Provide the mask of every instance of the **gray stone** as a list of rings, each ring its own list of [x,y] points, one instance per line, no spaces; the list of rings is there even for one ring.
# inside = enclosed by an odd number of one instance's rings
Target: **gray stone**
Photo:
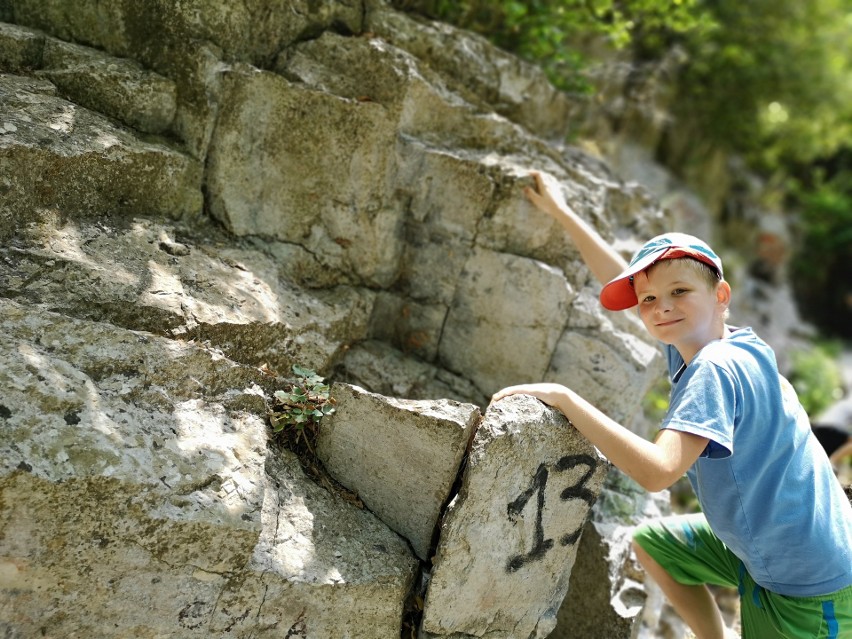
[[[383,37],[396,46],[409,52],[440,71],[453,89],[472,103],[484,106],[522,124],[538,135],[555,138],[564,137],[568,131],[570,116],[576,106],[566,93],[554,89],[540,69],[494,47],[483,37],[437,22],[415,21],[406,15],[380,6],[368,13],[366,25],[369,30]]]
[[[233,394],[261,395],[269,380],[257,369],[239,366],[201,347],[27,308],[0,299],[0,340],[3,438],[0,442],[0,597],[5,630],[15,636],[93,636],[270,637],[301,624],[309,636],[321,638],[399,636],[403,607],[417,565],[405,542],[372,515],[331,494],[304,476],[294,455],[270,450],[263,402],[255,413],[228,410]]]
[[[544,380],[560,383],[581,393],[584,398],[620,423],[627,421],[641,406],[641,401],[655,378],[651,373],[661,372],[661,358],[657,349],[636,337],[611,327],[604,338],[605,330],[596,329],[567,331],[563,334],[555,348]]]
[[[318,256],[327,266],[353,272],[369,285],[386,286],[394,279],[401,251],[401,213],[388,199],[396,133],[384,107],[376,103],[345,100],[291,83],[274,74],[242,67],[228,74],[223,106],[210,148],[208,188],[212,213],[238,236],[255,235],[300,244]]]
[[[439,344],[448,308],[442,305],[419,302],[403,295],[387,292],[382,292],[377,295],[370,322],[369,334],[371,338],[385,342],[404,352],[418,357],[426,361],[432,361],[436,359]]]
[[[103,117],[67,101],[40,93],[22,90],[20,83],[9,82],[0,76],[0,108],[3,114],[3,132],[0,136],[0,182],[5,196],[0,208],[0,238],[8,238],[17,226],[49,216],[58,209],[68,216],[85,216],[155,214],[173,218],[197,216],[201,210],[201,166],[189,157],[164,145],[141,141]]]
[[[638,636],[646,612],[654,614],[656,592],[649,587],[631,549],[632,532],[643,519],[659,517],[670,512],[668,491],[651,495],[619,470],[612,468],[607,476],[599,497],[592,510],[592,517],[585,527],[571,575],[569,591],[559,610],[556,628],[548,639],[571,639],[576,636],[591,639],[632,639]]]
[[[403,607],[417,573],[417,561],[404,541],[368,511],[360,509],[321,488],[305,476],[296,458],[285,452],[277,456],[267,457],[263,510],[261,514],[262,529],[251,557],[243,572],[223,584],[219,598],[200,613],[204,632],[224,637],[261,637],[271,639],[291,633],[292,637],[369,639],[401,636]]]
[[[13,73],[19,73],[41,68],[45,37],[42,33],[13,25],[0,22],[0,70]]]
[[[409,213],[405,221],[405,251],[402,259],[399,287],[410,297],[447,306],[451,303],[462,271],[474,245],[479,223],[490,206],[495,188],[482,155],[469,152],[453,152],[432,148],[416,141],[406,141],[399,169],[399,176],[407,197]]]
[[[431,142],[439,146],[447,140],[464,140],[464,147],[481,148],[491,151],[517,138],[514,125],[504,119],[487,114],[448,86],[444,79],[429,63],[394,45],[386,39],[368,33],[362,38],[354,39],[327,32],[316,39],[301,43],[283,52],[276,61],[275,70],[287,78],[316,90],[357,102],[372,102],[382,106],[405,138]],[[415,28],[416,22],[403,17],[401,24]]]
[[[509,639],[516,637],[546,637],[556,626],[556,614],[567,590],[580,536],[607,471],[608,464],[559,412],[528,396],[512,396],[490,406],[472,444],[460,491],[447,509],[427,593],[422,624],[422,636],[460,639],[469,635]]]
[[[588,522],[585,528],[577,552],[577,560],[573,567],[568,594],[559,610],[556,629],[549,635],[548,639],[572,639],[579,636],[585,639],[630,639],[635,636],[647,596],[642,584],[624,577],[624,562],[611,562],[610,555],[612,540],[603,538],[594,522]],[[617,592],[612,591],[614,585]]]
[[[137,217],[125,225],[86,224],[42,225],[18,232],[14,246],[0,249],[0,291],[6,296],[25,299],[34,306],[51,309],[60,308],[69,315],[204,343],[232,359],[251,366],[265,366],[286,375],[294,361],[318,371],[329,371],[350,344],[366,337],[374,297],[371,292],[343,287],[330,291],[306,291],[283,280],[277,263],[259,250],[236,244],[225,246],[216,241],[216,230],[197,225],[191,230]]]
[[[512,255],[476,249],[470,257],[460,278],[454,301],[449,312],[439,348],[440,357],[448,368],[472,380],[483,393],[491,394],[508,385],[543,378],[558,340],[563,330],[573,291],[560,271],[544,263]]]
[[[481,407],[487,405],[488,397],[476,388],[470,381],[443,368],[407,354],[385,342],[374,340],[368,340],[354,346],[345,353],[336,370],[336,377],[383,395],[412,399],[434,399],[449,398],[460,402],[476,404]]]
[[[59,89],[65,98],[75,103],[116,119],[131,127],[147,133],[160,133],[169,130],[176,113],[176,86],[174,82],[160,75],[143,69],[138,63],[125,59],[114,58],[89,48],[71,44],[50,38],[45,43],[43,58],[43,69],[38,73],[51,80]]]
[[[337,403],[337,411],[322,422],[317,444],[317,454],[330,474],[346,487],[356,492],[367,507],[394,530],[409,540],[415,553],[422,559],[428,559],[433,535],[445,502],[457,477],[467,445],[480,419],[477,406],[445,400],[403,400],[370,393],[356,386],[335,383],[330,392]]]
[[[209,42],[222,51],[226,59],[244,61],[267,66],[281,50],[301,38],[316,34],[336,24],[354,34],[361,30],[363,18],[362,2],[354,0],[291,0],[285,4],[271,0],[250,0],[238,4],[209,2],[186,4],[156,1],[144,4],[128,1],[103,3],[98,0],[80,0],[70,5],[63,0],[9,0],[13,22],[40,29],[66,41],[89,44],[105,50],[111,54],[161,64],[170,56],[176,61],[175,51],[185,52],[184,43]]]

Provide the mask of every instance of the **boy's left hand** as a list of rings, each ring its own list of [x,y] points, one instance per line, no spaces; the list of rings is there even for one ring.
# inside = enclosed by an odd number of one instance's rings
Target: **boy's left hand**
[[[511,386],[503,389],[493,395],[491,401],[493,403],[511,395],[524,394],[532,396],[549,405],[554,407],[559,408],[568,394],[568,389],[561,385],[553,383],[535,383]]]

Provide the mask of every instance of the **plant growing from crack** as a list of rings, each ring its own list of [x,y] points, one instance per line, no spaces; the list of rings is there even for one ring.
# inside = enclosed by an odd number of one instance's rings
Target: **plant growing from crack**
[[[330,395],[330,387],[316,372],[298,365],[292,365],[295,380],[286,382],[284,388],[273,393],[273,397],[268,412],[274,439],[296,454],[304,471],[319,484],[359,508],[365,507],[357,494],[345,488],[328,475],[316,453],[316,443],[319,432],[320,420],[334,413],[336,401]]]
[[[295,376],[294,380],[286,384],[285,388],[275,392],[269,414],[269,418],[274,436],[282,440],[292,450],[297,453],[315,455],[315,444],[320,420],[324,417],[333,414],[335,401],[330,395],[330,388],[316,372],[298,365],[293,365],[292,370]]]

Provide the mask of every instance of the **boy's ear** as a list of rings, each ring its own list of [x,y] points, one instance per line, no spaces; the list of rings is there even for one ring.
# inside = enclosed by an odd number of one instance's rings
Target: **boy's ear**
[[[717,303],[724,305],[725,309],[729,306],[731,298],[731,288],[727,281],[722,280],[718,284],[716,290],[717,299]]]

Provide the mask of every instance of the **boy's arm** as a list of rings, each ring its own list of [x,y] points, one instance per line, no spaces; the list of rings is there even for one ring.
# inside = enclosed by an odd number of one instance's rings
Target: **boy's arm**
[[[653,492],[660,491],[674,484],[695,462],[708,444],[709,439],[695,435],[667,429],[663,429],[653,442],[644,439],[615,422],[570,389],[557,384],[544,383],[514,386],[502,390],[493,396],[492,403],[512,394],[528,394],[560,410],[585,437],[595,446],[617,467],[647,490]]]
[[[629,265],[596,231],[583,220],[566,204],[557,184],[545,179],[541,173],[534,170],[531,174],[535,182],[535,188],[529,186],[524,188],[525,195],[535,207],[546,213],[559,222],[566,230],[578,249],[585,263],[599,282],[604,285],[620,274]]]

